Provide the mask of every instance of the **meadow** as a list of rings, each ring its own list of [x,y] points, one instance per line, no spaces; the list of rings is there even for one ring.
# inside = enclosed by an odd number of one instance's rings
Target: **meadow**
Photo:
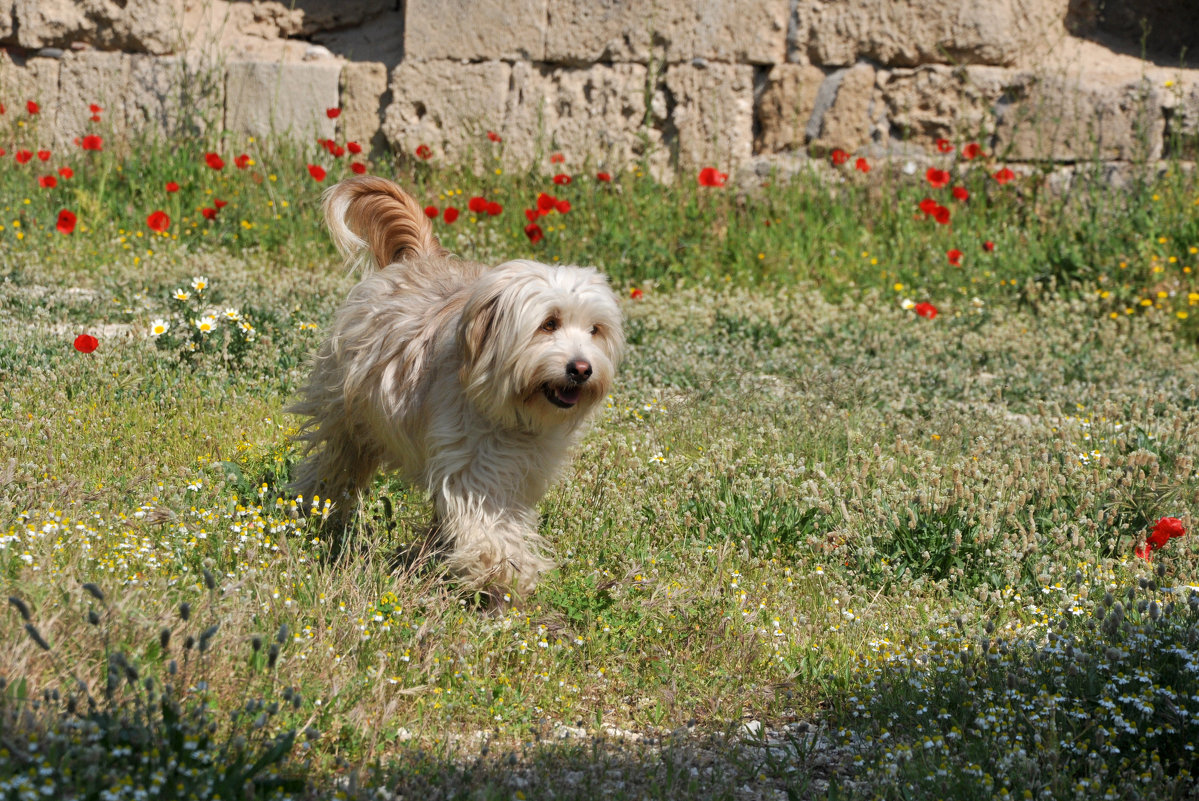
[[[432,150],[395,158],[333,140],[302,146],[228,138],[128,141],[95,111],[95,131],[65,150],[47,151],[34,107],[10,102],[0,127],[0,567],[9,604],[0,621],[0,795],[16,799],[275,798],[1183,798],[1195,793],[1194,749],[1199,741],[1199,560],[1191,532],[1199,498],[1199,180],[1182,162],[1140,166],[1117,192],[1102,169],[1080,166],[1067,187],[1043,169],[1010,166],[972,141],[944,142],[932,164],[877,163],[837,150],[789,182],[728,178],[719,165],[661,184],[642,170],[568,164],[552,151],[531,171],[504,169],[502,139],[480,131],[477,169],[444,164]],[[600,266],[623,298],[629,353],[614,391],[567,473],[542,504],[542,527],[559,563],[525,604],[489,615],[431,566],[396,560],[429,519],[428,501],[386,475],[376,480],[345,543],[333,543],[321,525],[327,502],[286,496],[296,422],[287,412],[334,309],[356,279],[342,270],[318,218],[321,189],[356,171],[392,176],[421,199],[448,249],[488,262],[517,257]]]

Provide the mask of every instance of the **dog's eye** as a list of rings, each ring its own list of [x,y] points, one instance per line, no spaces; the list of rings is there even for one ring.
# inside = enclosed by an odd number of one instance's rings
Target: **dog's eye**
[[[590,328],[589,332],[591,336],[593,336],[597,335],[599,331],[599,327],[594,325]]]
[[[558,321],[552,317],[545,320],[540,327],[540,330],[547,333],[551,333],[557,330],[559,326]]]

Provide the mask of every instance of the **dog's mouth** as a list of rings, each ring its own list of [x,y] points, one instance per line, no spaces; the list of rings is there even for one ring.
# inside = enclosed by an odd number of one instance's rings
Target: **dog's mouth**
[[[576,386],[570,387],[563,387],[546,384],[543,388],[543,392],[550,403],[560,408],[567,409],[574,407],[579,401],[581,397],[581,388]]]

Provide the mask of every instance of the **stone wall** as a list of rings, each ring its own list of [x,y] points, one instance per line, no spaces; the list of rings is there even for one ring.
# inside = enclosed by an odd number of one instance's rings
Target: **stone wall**
[[[1199,72],[1175,66],[1179,56],[1165,51],[1142,58],[1141,33],[1122,41],[1111,19],[1128,20],[1135,4],[1064,0],[339,0],[0,0],[0,103],[16,108],[33,99],[43,107],[40,123],[60,143],[77,137],[88,125],[88,103],[100,103],[114,128],[173,136],[183,131],[350,139],[410,154],[423,144],[444,160],[470,160],[489,147],[486,131],[502,135],[502,159],[513,165],[539,164],[550,151],[606,169],[643,161],[665,176],[675,168],[765,166],[841,148],[872,157],[933,155],[936,140],[973,141],[1011,161],[1134,161],[1163,158],[1199,139]],[[1191,45],[1199,32],[1168,30],[1158,37],[1165,48]],[[1193,0],[1154,0],[1152,12],[1167,20],[1172,2],[1183,15]],[[335,106],[343,111],[335,121],[324,112]]]

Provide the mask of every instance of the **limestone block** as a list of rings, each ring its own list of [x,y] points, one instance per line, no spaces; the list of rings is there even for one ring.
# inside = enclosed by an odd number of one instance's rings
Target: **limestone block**
[[[388,141],[401,152],[412,155],[420,145],[428,145],[440,160],[464,160],[484,147],[486,130],[502,131],[509,83],[513,67],[501,61],[466,63],[455,61],[413,61],[405,60],[393,70],[390,81],[392,100],[386,111],[382,130]]]
[[[687,169],[699,166],[714,166],[722,168],[747,161],[752,154],[753,118],[753,66],[711,63],[706,68],[689,65],[673,65],[666,71],[665,84],[674,104],[670,119],[677,134],[677,159],[680,167]]]
[[[802,148],[806,141],[806,128],[814,110],[817,93],[825,78],[825,74],[820,68],[809,65],[787,64],[777,64],[771,68],[759,98],[757,111],[758,133],[755,142],[755,151],[759,153],[771,153]]]
[[[1009,159],[1021,161],[1048,159],[1063,161],[1156,159],[1161,156],[1165,124],[1160,89],[1149,81],[1134,78],[1121,83],[1095,82],[1086,78],[1056,74],[1040,75],[1023,71],[1014,76],[996,107],[996,151],[1007,153]]]
[[[472,60],[500,59],[540,61],[544,59],[548,0],[407,0],[405,12],[404,52],[406,59],[421,60],[453,59]]]
[[[852,153],[870,142],[882,109],[882,104],[876,88],[875,69],[866,63],[832,73],[825,80],[817,94],[815,106],[807,130],[808,141],[812,147],[821,150],[841,148]]]
[[[361,25],[378,15],[382,9],[392,7],[393,3],[383,3],[378,0],[305,0],[294,4],[295,9],[301,16],[301,32],[305,35],[321,32],[339,30]]]
[[[514,64],[504,123],[505,158],[521,166],[547,163],[543,160],[550,151],[564,153],[568,165],[578,166],[589,160],[599,166],[620,167],[646,158],[666,164],[669,154],[663,146],[661,130],[652,126],[646,117],[651,113],[646,104],[647,68],[639,63],[599,64],[588,67],[551,69],[523,63]]]
[[[734,4],[717,0],[646,0],[642,3],[623,0],[562,0],[551,4],[546,40],[546,61],[577,64],[624,61],[647,63],[652,59],[674,63],[690,61],[694,58],[727,62],[765,64],[781,62],[785,58],[789,0],[742,0]]]
[[[145,53],[169,53],[178,48],[182,40],[183,0],[12,0],[18,45],[30,48],[54,46],[65,47],[74,42],[84,42],[106,49]]]
[[[388,77],[386,65],[376,62],[351,62],[344,65],[341,75],[341,115],[335,122],[344,141],[354,141],[368,149],[384,143],[381,137],[382,122],[381,118],[383,98],[388,89]]]
[[[297,63],[237,62],[228,65],[226,71],[225,95],[226,101],[225,128],[231,132],[257,136],[282,133],[299,138],[315,137],[331,138],[335,132],[334,121],[327,116],[326,109],[338,106],[341,64],[330,61]]]
[[[825,0],[819,3],[800,3],[797,9],[797,34],[792,44],[814,63],[833,66],[849,65],[865,58],[886,66],[908,67],[934,63],[1007,65],[1052,47],[1055,37],[1064,36],[1068,0]]]
[[[119,52],[84,51],[66,53],[61,61],[58,98],[55,120],[55,136],[58,147],[69,144],[76,138],[89,133],[103,133],[105,129],[120,131],[125,127],[130,67],[129,57]],[[103,127],[91,121],[90,104],[99,105],[103,110],[101,114]]]
[[[353,62],[380,62],[389,66],[397,64],[404,59],[404,14],[400,11],[383,11],[359,27],[347,28],[313,34],[313,41],[327,48],[332,52]]]
[[[1003,91],[1002,75],[1011,73],[1003,68],[985,68],[957,69],[940,65],[931,65],[913,69],[896,69],[880,77],[881,92],[886,104],[890,127],[901,139],[926,146],[933,146],[937,139],[976,139],[981,133],[993,131],[994,123],[991,112]]]
[[[144,134],[162,139],[221,130],[224,116],[224,77],[218,67],[180,57],[131,56],[130,60],[129,81],[130,91],[126,99],[125,110],[128,127],[131,133]]]
[[[14,32],[13,24],[14,22],[15,0],[0,0],[0,42],[7,40]]]
[[[60,63],[57,59],[35,58],[14,61],[8,53],[0,50],[0,96],[11,114],[24,112],[25,104],[31,100],[39,104],[41,110],[35,120],[39,133],[44,132],[44,143],[50,143],[57,108]]]

